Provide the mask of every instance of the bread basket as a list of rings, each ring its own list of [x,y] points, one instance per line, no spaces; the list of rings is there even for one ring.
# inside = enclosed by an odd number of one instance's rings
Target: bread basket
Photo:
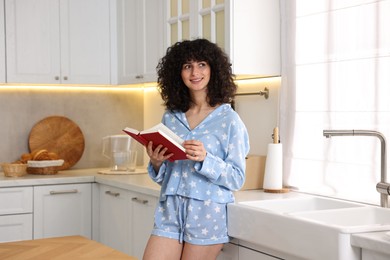
[[[44,175],[50,175],[57,174],[59,169],[63,164],[65,160],[43,160],[41,161],[28,161],[27,164],[28,165],[27,169],[27,173],[31,174]]]
[[[1,164],[4,174],[4,176],[9,177],[20,177],[26,175],[27,173],[26,168],[27,170],[27,164],[13,163],[3,163]]]

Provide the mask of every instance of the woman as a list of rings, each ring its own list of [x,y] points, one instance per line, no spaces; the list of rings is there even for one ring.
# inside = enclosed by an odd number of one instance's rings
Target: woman
[[[216,45],[204,39],[179,42],[168,49],[166,54],[160,61],[157,67],[158,73],[158,87],[166,108],[162,122],[186,141],[182,144],[186,150],[188,160],[171,162],[167,160],[172,154],[165,155],[166,148],[159,146],[154,149],[151,142],[147,147],[147,153],[150,158],[148,169],[150,177],[161,186],[161,192],[155,215],[155,224],[144,254],[144,260],[169,259],[215,259],[223,246],[229,239],[227,232],[227,204],[234,201],[233,191],[240,189],[245,181],[245,158],[249,150],[249,141],[247,131],[239,116],[232,108],[237,87],[234,82],[230,63],[226,54]]]

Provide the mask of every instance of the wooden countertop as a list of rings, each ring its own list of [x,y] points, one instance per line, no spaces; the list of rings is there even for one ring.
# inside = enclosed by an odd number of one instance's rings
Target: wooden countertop
[[[22,241],[1,243],[0,244],[0,259],[5,260],[34,260],[32,259],[41,260],[53,260],[51,259],[60,260],[85,260],[89,259],[91,260],[95,259],[108,260],[137,260],[137,259],[97,242],[80,236],[69,236],[63,237],[42,239]]]

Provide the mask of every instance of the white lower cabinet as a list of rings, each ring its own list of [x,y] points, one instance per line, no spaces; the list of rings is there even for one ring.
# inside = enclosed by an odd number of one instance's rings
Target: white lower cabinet
[[[272,255],[265,254],[261,252],[250,249],[243,247],[239,247],[239,255],[238,259],[241,260],[270,260],[281,259],[281,258],[270,256]]]
[[[226,243],[217,258],[217,260],[271,260],[280,259],[282,258],[275,257],[271,255],[263,253],[259,251],[238,245],[239,244],[230,243]]]
[[[131,255],[132,255],[141,260],[143,255],[144,250],[149,238],[153,227],[154,221],[154,214],[155,208],[157,204],[157,197],[145,195],[139,193],[131,192],[131,244],[132,248]]]
[[[100,242],[139,259],[142,259],[144,249],[149,238],[153,225],[154,211],[157,201],[157,197],[147,195],[127,190],[105,185],[100,185],[99,197],[100,199],[100,218],[99,222],[100,234]]]
[[[91,200],[92,194],[91,183],[82,183],[80,184],[72,184],[56,185],[38,186],[34,187],[34,239],[63,236],[76,235],[80,235],[88,238],[92,238],[92,207]]]
[[[390,251],[388,254],[380,253],[382,252],[377,252],[372,250],[368,250],[363,248],[362,251],[362,260],[389,260],[390,258]]]
[[[24,240],[28,240],[32,239],[32,234],[33,230],[32,223],[33,219],[32,214],[33,208],[32,191],[32,187],[17,187],[13,188],[0,188],[0,242],[4,242]]]
[[[105,185],[100,185],[99,192],[99,209],[100,207],[99,216],[100,214],[99,223],[100,242],[104,244],[127,254],[130,254],[130,245],[129,240],[130,234],[130,230],[128,218],[129,214],[129,209],[128,205],[130,196],[128,191],[123,189],[113,187]]]
[[[19,214],[17,215],[10,215],[0,216],[0,242],[5,242],[25,240],[32,240],[32,223],[33,219],[32,214]]]
[[[239,246],[235,244],[230,243],[226,243],[223,247],[222,251],[220,253],[217,258],[217,260],[239,260],[238,255],[239,250]]]

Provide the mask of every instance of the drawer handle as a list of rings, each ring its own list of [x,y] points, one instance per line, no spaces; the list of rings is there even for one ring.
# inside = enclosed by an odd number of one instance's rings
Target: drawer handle
[[[76,189],[72,189],[72,190],[56,191],[50,191],[50,195],[54,195],[65,194],[78,193],[78,190]]]
[[[136,197],[134,197],[133,196],[132,201],[135,202],[143,204],[147,204],[148,202],[148,200],[144,199],[140,199]]]
[[[116,197],[120,196],[120,193],[117,192],[107,191],[105,193],[112,196]]]

